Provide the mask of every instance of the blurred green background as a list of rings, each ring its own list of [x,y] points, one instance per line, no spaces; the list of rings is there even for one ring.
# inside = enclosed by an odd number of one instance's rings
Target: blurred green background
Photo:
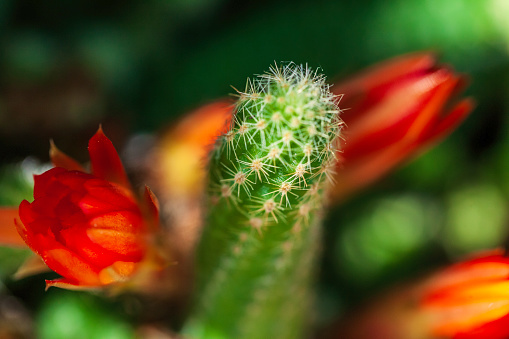
[[[24,198],[30,199],[30,172],[41,171],[47,159],[48,141],[51,137],[65,151],[85,162],[87,141],[100,122],[119,149],[135,133],[155,133],[188,111],[216,98],[225,97],[234,91],[230,86],[242,89],[247,77],[264,72],[275,61],[292,61],[322,68],[329,79],[336,80],[368,65],[399,54],[420,50],[438,51],[442,61],[469,75],[472,81],[467,94],[475,98],[478,106],[466,123],[441,145],[342,205],[329,215],[318,292],[316,316],[318,326],[324,325],[391,284],[417,276],[468,253],[505,244],[508,230],[509,169],[509,2],[505,0],[451,0],[273,1],[194,0],[30,1],[1,0],[0,6],[0,202],[4,205],[16,205]],[[140,307],[132,309],[130,298],[116,298],[112,301],[87,294],[53,289],[45,293],[42,276],[16,281],[9,277],[26,255],[26,251],[3,249],[0,253],[0,328],[15,334],[12,338],[133,338],[140,325],[174,323],[171,312],[158,312],[154,317],[140,316]]]

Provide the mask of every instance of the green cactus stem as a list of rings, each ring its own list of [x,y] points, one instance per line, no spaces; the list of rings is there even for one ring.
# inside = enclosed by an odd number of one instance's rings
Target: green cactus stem
[[[209,211],[197,256],[198,291],[197,304],[185,331],[192,338],[233,338],[238,339],[299,338],[305,335],[309,319],[311,296],[310,290],[317,254],[319,250],[323,196],[334,168],[341,126],[336,98],[331,93],[323,75],[306,67],[291,63],[280,67],[274,66],[269,73],[261,75],[252,81],[248,80],[245,91],[240,93],[229,131],[221,137],[211,155],[207,202]]]

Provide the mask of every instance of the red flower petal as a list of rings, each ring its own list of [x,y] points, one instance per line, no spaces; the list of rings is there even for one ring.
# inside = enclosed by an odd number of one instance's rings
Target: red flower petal
[[[379,65],[344,83],[334,89],[335,93],[345,92],[340,104],[346,108],[342,115],[347,127],[344,134],[345,141],[336,173],[336,181],[341,183],[331,193],[336,203],[341,199],[376,180],[407,159],[420,153],[451,131],[467,116],[473,106],[470,101],[461,101],[452,111],[448,112],[448,102],[465,86],[465,79],[444,66],[437,65],[434,56],[428,52],[400,57]]]
[[[76,171],[65,171],[60,173],[56,173],[54,176],[54,181],[65,186],[69,191],[78,192],[83,192],[85,191],[83,187],[85,183],[91,180],[97,180],[93,175],[87,173]],[[52,191],[51,194],[55,194]]]
[[[110,266],[104,269],[100,273],[100,278],[103,284],[109,284],[119,282],[123,282],[129,279],[133,274],[137,268],[137,264],[130,262],[123,262],[119,261],[114,263]]]
[[[434,130],[430,131],[427,137],[426,146],[431,145],[438,142],[444,138],[462,123],[473,109],[475,105],[473,99],[464,99],[454,107],[436,127]]]
[[[55,175],[66,172],[66,170],[62,168],[57,167],[49,170],[39,175],[34,175],[34,192],[33,194],[35,199],[36,199],[42,196],[46,196],[49,191],[56,195],[55,188],[49,189],[50,185],[55,185]]]
[[[100,126],[95,135],[89,140],[89,152],[92,168],[92,173],[99,178],[121,185],[127,188],[131,187],[130,186],[128,179],[123,166],[117,152],[112,143],[104,134]]]
[[[124,210],[124,209],[116,204],[111,204],[106,201],[102,198],[98,198],[89,194],[83,196],[79,202],[79,206],[84,214],[88,217],[91,218],[102,215],[106,213],[114,212]],[[128,209],[132,209],[131,207]]]
[[[109,237],[112,233],[101,233],[93,231],[89,232],[92,228],[87,228],[84,226],[70,228],[60,231],[60,237],[65,239],[65,247],[90,264],[102,269],[112,264],[117,261],[140,261],[144,253],[144,241],[140,234],[138,237],[132,236],[132,233],[127,233],[116,240]],[[105,236],[105,239],[99,239],[101,234]],[[60,274],[66,277],[66,275],[56,271]],[[90,237],[91,233],[94,237]],[[128,243],[121,243],[125,241]]]
[[[156,198],[149,192],[145,193],[146,205],[140,206],[129,186],[126,175],[117,153],[111,142],[99,129],[89,142],[89,149],[94,175],[85,173],[79,164],[61,152],[52,144],[50,155],[56,167],[40,175],[34,176],[34,200],[31,204],[25,200],[21,202],[18,210],[20,221],[12,218],[21,239],[36,253],[40,256],[47,266],[64,278],[47,282],[47,287],[54,286],[76,289],[88,289],[126,280],[149,255],[148,240],[152,235],[153,228],[147,228],[157,224],[158,211]],[[148,216],[141,212],[147,212]]]
[[[84,168],[75,160],[59,150],[54,143],[52,139],[50,142],[50,158],[52,162],[55,167],[61,167],[67,170],[73,171],[74,170],[84,172]]]
[[[452,339],[487,339],[485,338],[494,339],[506,339],[509,334],[508,326],[509,320],[509,314],[494,321],[486,323],[478,328],[472,330],[468,332],[458,333],[452,336]]]
[[[435,128],[446,103],[450,98],[459,80],[448,71],[444,70],[440,70],[431,76],[424,79],[430,83],[425,86],[432,89],[429,99],[420,111],[414,122],[408,131],[408,137],[412,140],[419,140],[424,134],[424,132],[432,128]]]
[[[64,247],[53,239],[39,235],[36,235],[32,240],[35,245],[40,251],[39,255],[43,258],[44,262],[53,270],[68,279],[88,285],[99,285],[100,283],[98,276],[99,269],[91,264],[89,261],[86,261],[73,252]]]
[[[142,227],[142,221],[139,213],[136,213],[128,211],[113,211],[94,218],[90,219],[89,223],[91,227],[101,229],[121,231],[132,233],[139,233],[144,231],[144,227]]]
[[[431,332],[436,336],[466,339],[485,338],[506,338],[509,334],[507,323],[509,311],[509,259],[503,256],[501,251],[497,250],[482,254],[478,257],[452,266],[433,276],[424,287],[421,306],[430,321]],[[499,322],[504,319],[503,323]]]
[[[332,88],[336,94],[346,94],[364,92],[368,91],[372,88],[388,83],[397,81],[398,78],[404,78],[408,76],[425,72],[436,66],[436,57],[433,53],[425,52],[416,52],[418,53],[408,54],[398,57],[393,58],[389,60],[368,68],[352,77],[350,80],[342,81],[336,86]]]
[[[143,236],[142,234],[136,234],[109,229],[89,228],[86,232],[91,241],[105,249],[119,255],[115,259],[130,259],[134,261],[140,261],[145,247],[140,245],[145,242],[140,241]]]
[[[122,186],[115,185],[104,180],[94,179],[86,182],[83,186],[86,191],[90,197],[95,199],[100,200],[104,203],[109,204],[121,209],[139,210],[135,199],[130,190]]]

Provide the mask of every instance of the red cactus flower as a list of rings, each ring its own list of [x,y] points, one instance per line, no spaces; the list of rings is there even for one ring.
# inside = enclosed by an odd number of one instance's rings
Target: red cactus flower
[[[332,88],[335,94],[342,95],[341,106],[344,110],[342,118],[346,124],[342,157],[342,161],[338,164],[337,179],[338,185],[333,191],[336,202],[376,180],[407,159],[425,150],[454,130],[472,110],[473,102],[469,99],[464,99],[451,106],[451,98],[461,90],[465,83],[464,77],[456,74],[450,69],[437,64],[436,56],[429,53],[416,53],[395,58],[375,66],[347,81],[341,82]]]
[[[63,278],[46,282],[48,287],[53,286],[76,289],[100,287],[129,280],[151,256],[151,238],[158,226],[158,211],[157,202],[150,190],[146,188],[143,202],[137,200],[132,191],[125,172],[117,153],[111,142],[100,129],[89,141],[89,151],[92,169],[91,174],[85,172],[81,165],[60,151],[52,144],[50,152],[51,160],[56,167],[34,177],[34,201],[30,203],[24,199],[19,206],[19,218],[16,222],[17,230],[27,245],[44,260],[47,266],[63,277]]]
[[[509,337],[509,258],[505,257],[502,251],[493,251],[467,261],[452,266],[432,278],[426,286],[422,300],[422,309],[431,325],[431,334],[437,337],[446,337],[456,339],[501,339]]]

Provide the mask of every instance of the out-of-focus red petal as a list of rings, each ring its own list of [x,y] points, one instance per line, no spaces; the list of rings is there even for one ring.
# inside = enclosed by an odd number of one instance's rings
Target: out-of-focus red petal
[[[501,249],[496,249],[477,254],[473,259],[458,263],[448,268],[437,274],[425,285],[423,290],[426,297],[423,301],[424,303],[431,298],[435,298],[436,294],[455,290],[455,289],[471,285],[477,285],[489,282],[503,281],[509,278],[509,258],[503,256],[504,251]]]
[[[338,85],[333,88],[334,93],[338,94],[347,93],[355,93],[364,92],[372,88],[388,82],[392,82],[401,77],[405,77],[413,73],[424,72],[434,67],[436,63],[436,57],[433,53],[425,52],[418,52],[413,54],[409,54],[391,59],[366,69],[349,80],[343,81]]]
[[[491,281],[485,281],[474,283],[467,283],[458,285],[453,287],[431,292],[423,302],[428,306],[437,307],[460,307],[462,305],[489,303],[493,304],[490,309],[495,309],[495,304],[502,304],[502,306],[507,306],[509,311],[509,281],[503,280],[493,280]]]
[[[487,339],[485,338],[494,339],[506,339],[509,335],[509,329],[507,325],[509,322],[509,314],[494,321],[486,323],[478,328],[474,329],[470,331],[456,334],[452,336],[452,339]]]
[[[349,79],[337,83],[332,89],[333,93],[341,96],[341,106],[346,109],[343,113],[342,118],[348,126],[370,113],[371,109],[379,105],[381,101],[387,100],[399,87],[405,87],[419,79],[426,76],[430,72],[434,70],[436,66],[436,56],[431,53],[421,52],[391,59],[371,67]]]
[[[461,333],[467,334],[475,331],[484,325],[504,317],[509,311],[509,300],[494,302],[490,300],[483,302],[459,303],[457,307],[453,307],[442,309],[435,314],[438,324],[434,326],[433,331],[434,336],[438,338],[446,337],[449,338]],[[506,334],[501,338],[507,338],[509,332],[506,328],[503,333]],[[491,338],[493,337],[484,335],[480,338]],[[477,331],[479,335],[482,334]]]
[[[509,258],[505,257],[502,250],[497,249],[477,255],[475,258],[456,264],[431,277],[422,289],[421,308],[428,314],[432,331],[435,336],[466,339],[485,338],[506,338],[509,334],[509,328],[499,323],[500,319],[508,319],[509,309]]]
[[[418,140],[431,128],[435,128],[440,118],[440,115],[443,110],[446,103],[450,98],[459,80],[460,79],[456,77],[447,70],[444,69],[434,73],[433,75],[426,78],[425,81],[430,83],[423,85],[427,88],[435,88],[431,93],[429,100],[423,108],[421,109],[414,122],[409,129],[406,137],[412,140]]]
[[[474,100],[470,99],[464,99],[457,104],[439,123],[433,130],[429,131],[429,133],[426,137],[427,139],[424,145],[429,146],[438,142],[444,138],[463,122],[473,109],[475,105]]]
[[[15,219],[18,218],[19,212],[19,208],[0,208],[0,245],[6,246],[25,247],[27,246],[17,231],[15,224]]]
[[[401,147],[395,147],[384,150],[370,156],[366,156],[360,159],[350,159],[355,161],[349,162],[349,159],[345,160],[344,168],[339,168],[335,175],[335,180],[341,184],[336,185],[331,191],[331,195],[332,201],[338,203],[352,193],[373,182],[391,170],[398,164],[402,162],[410,152],[412,148],[407,145],[402,144]]]
[[[190,197],[202,194],[202,185],[205,175],[205,167],[206,156],[217,138],[221,133],[226,132],[233,113],[233,104],[227,100],[221,100],[201,107],[187,115],[167,132],[159,142],[157,154],[159,158],[154,167],[154,171],[161,175],[158,185],[158,190],[178,196]]]
[[[169,136],[173,139],[186,140],[186,142],[201,146],[206,146],[214,143],[215,139],[222,134],[226,132],[233,113],[233,106],[231,102],[227,100],[221,100],[203,106],[188,115],[178,123]]]
[[[456,106],[447,118],[442,121],[439,126],[429,131],[428,134],[415,135],[408,135],[409,140],[405,139],[395,143],[391,147],[387,147],[379,150],[370,155],[369,152],[363,152],[362,149],[347,148],[341,157],[344,157],[344,162],[340,162],[334,179],[342,184],[336,186],[332,191],[332,196],[334,201],[338,202],[353,192],[373,182],[384,175],[403,162],[425,151],[450,133],[466,118],[473,108],[473,104],[471,100],[466,99]],[[366,138],[375,144],[377,142],[376,135],[372,135]],[[418,137],[423,138],[419,140],[414,139]],[[421,131],[413,133],[424,133]]]
[[[92,173],[99,178],[118,184],[127,188],[131,187],[130,186],[128,179],[123,166],[117,152],[112,143],[104,134],[100,126],[95,135],[89,140],[89,152],[92,168]]]
[[[384,96],[373,106],[362,111],[362,107],[354,107],[350,110],[346,110],[342,116],[348,127],[345,132],[344,158],[348,158],[353,156],[358,157],[389,147],[403,139],[407,142],[411,142],[419,138],[423,133],[436,125],[441,113],[440,104],[444,104],[444,97],[440,91],[453,88],[456,79],[450,71],[444,69],[440,69],[415,79],[394,84],[389,92]],[[356,119],[352,121],[352,115],[358,115]]]
[[[378,128],[368,131],[361,131],[354,126],[353,125],[351,130],[345,132],[345,137],[344,146],[342,150],[342,157],[353,161],[367,156],[371,156],[377,152],[384,150],[406,140],[402,140],[408,135],[408,131],[418,112],[414,109],[411,113],[401,119],[390,126],[378,126]]]
[[[72,170],[85,172],[84,168],[78,162],[61,151],[57,148],[52,140],[50,140],[50,158],[52,162],[55,167],[61,167],[67,170],[74,171]]]
[[[466,85],[465,77],[454,73],[451,69],[436,64],[435,56],[429,52],[400,57],[374,67],[348,81],[344,82],[335,88],[336,93],[345,93],[340,104],[345,108],[342,117],[347,127],[344,133],[344,145],[339,156],[342,160],[338,165],[336,180],[342,184],[335,187],[336,201],[376,180],[404,161],[422,152],[450,132],[468,115],[472,108],[471,100],[464,100],[457,104],[452,111],[447,112],[448,102]]]

